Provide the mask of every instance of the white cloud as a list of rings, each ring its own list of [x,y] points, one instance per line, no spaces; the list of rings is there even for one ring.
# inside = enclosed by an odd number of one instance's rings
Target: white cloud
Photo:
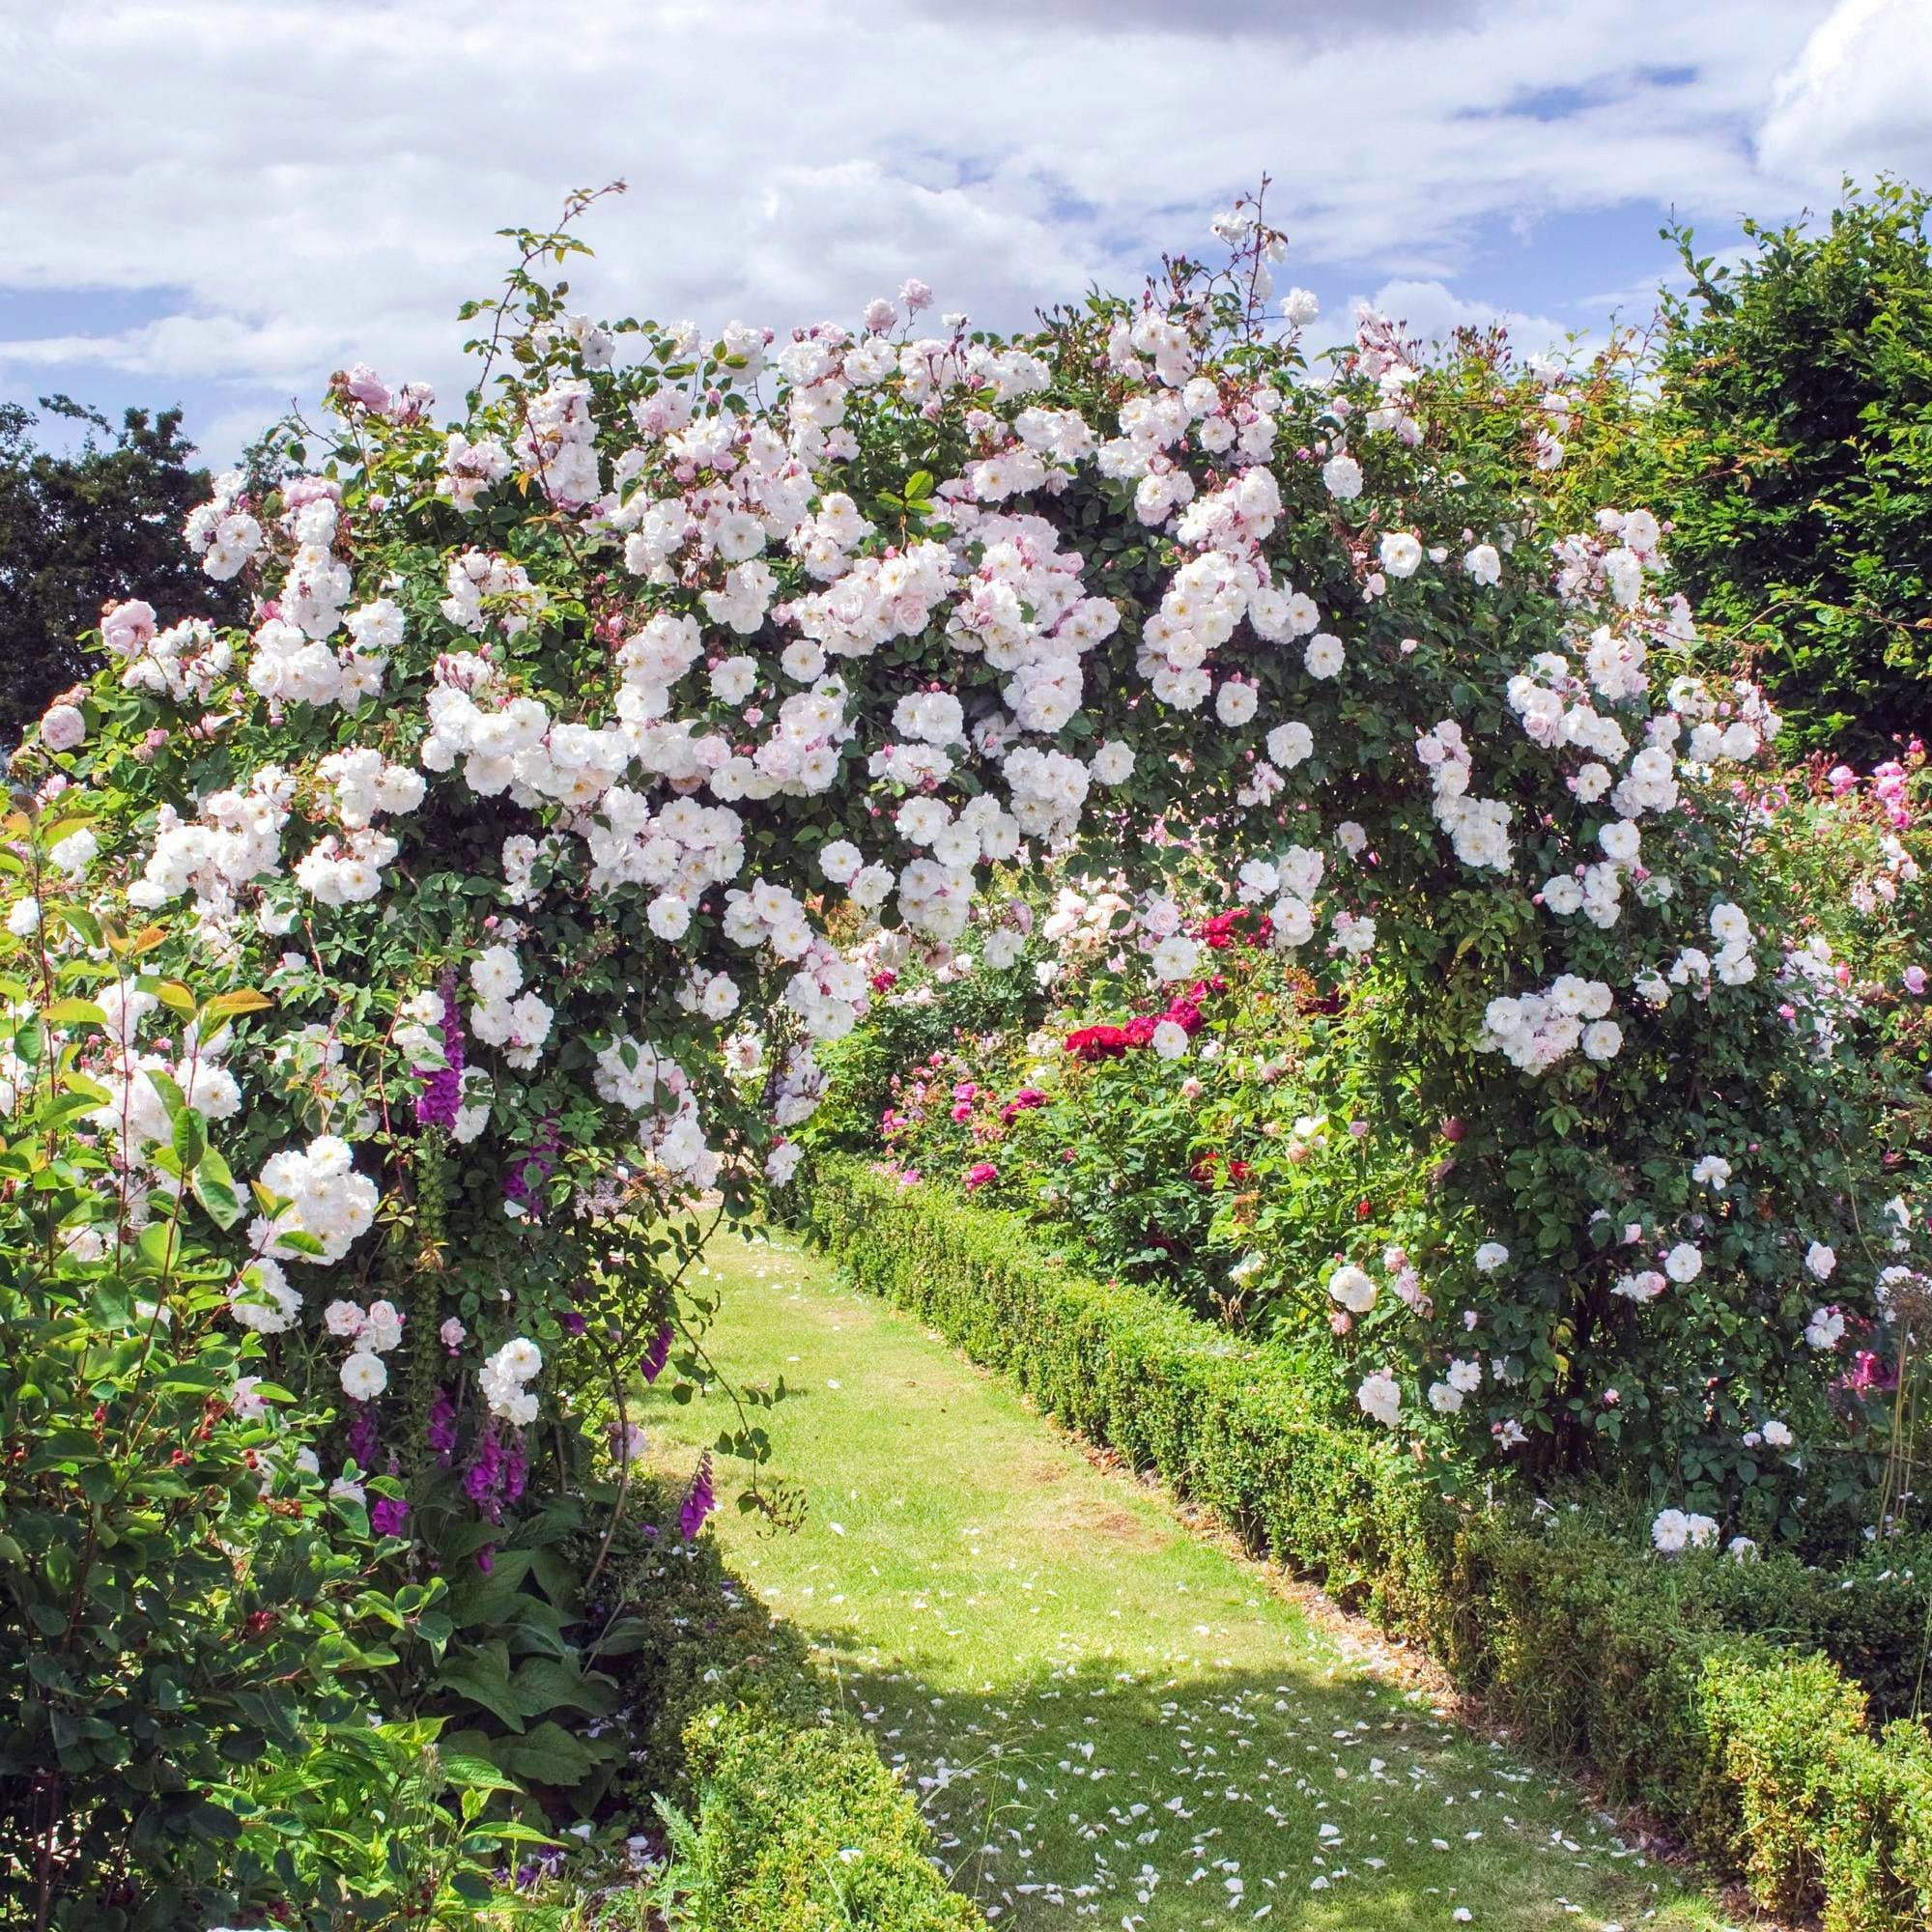
[[[586,305],[609,312],[788,324],[855,310],[912,271],[988,325],[1024,324],[1037,302],[1077,298],[1092,278],[1130,287],[1163,249],[1204,249],[1207,213],[1271,170],[1270,207],[1294,243],[1287,277],[1329,287],[1392,280],[1466,287],[1484,274],[1478,244],[1511,217],[1534,227],[1540,248],[1632,206],[1779,213],[1749,147],[1777,76],[1806,47],[1824,0],[1377,0],[1366,6],[1000,0],[973,9],[892,0],[749,0],[559,9],[536,0],[99,0],[13,14],[0,38],[14,84],[0,128],[0,165],[16,190],[0,206],[0,286],[32,291],[170,291],[168,315],[81,340],[68,325],[0,349],[0,376],[76,365],[286,394],[355,359],[459,388],[457,302],[497,284],[506,259],[495,228],[546,221],[566,188],[625,177],[631,191],[585,225],[599,259],[575,270]]]
[[[1460,298],[1439,280],[1388,279],[1367,299],[1377,311],[1406,325],[1406,333],[1425,345],[1447,341],[1461,327],[1484,330],[1498,325],[1507,330],[1512,347],[1520,356],[1550,353],[1567,354],[1573,326],[1482,300]],[[1586,355],[1601,338],[1601,331],[1582,341],[1577,353]]]
[[[1801,182],[1833,188],[1845,173],[1865,177],[1887,169],[1924,181],[1932,178],[1932,5],[1926,0],[1840,0],[1776,84],[1773,104],[1760,132],[1757,151],[1766,167]]]

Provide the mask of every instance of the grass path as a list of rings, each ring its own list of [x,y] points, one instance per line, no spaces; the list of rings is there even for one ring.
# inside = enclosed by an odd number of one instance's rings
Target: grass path
[[[1375,1680],[1269,1585],[1265,1572],[1190,1535],[1141,1484],[1096,1466],[1014,1396],[900,1314],[840,1286],[828,1264],[784,1242],[751,1246],[720,1237],[706,1260],[724,1299],[712,1352],[733,1377],[795,1390],[770,1419],[777,1472],[806,1486],[810,1511],[797,1533],[767,1536],[726,1505],[716,1520],[734,1569],[810,1638],[888,1761],[905,1768],[955,1880],[999,1928],[1122,1927],[1131,1932],[1266,1931],[1416,1932],[1439,1926],[1684,1932],[1726,1923],[1718,1905],[1594,1823],[1578,1793],[1435,1717],[1422,1697]],[[644,1414],[657,1455],[682,1472],[724,1423],[722,1399],[678,1407],[659,1398]]]

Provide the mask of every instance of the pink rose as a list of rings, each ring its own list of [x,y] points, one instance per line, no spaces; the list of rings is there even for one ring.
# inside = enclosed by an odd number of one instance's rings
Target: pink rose
[[[83,743],[87,734],[86,723],[82,712],[71,704],[56,703],[47,710],[41,723],[41,738],[48,750],[57,753],[71,751]]]
[[[347,394],[370,410],[381,412],[388,409],[392,400],[389,388],[369,365],[357,362],[348,373],[343,384]]]

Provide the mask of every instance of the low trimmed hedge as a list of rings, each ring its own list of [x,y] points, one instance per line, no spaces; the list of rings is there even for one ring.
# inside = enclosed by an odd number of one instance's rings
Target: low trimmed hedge
[[[821,1155],[810,1173],[808,1230],[864,1288],[917,1314],[980,1362],[1003,1371],[1044,1408],[1210,1510],[1253,1548],[1321,1580],[1339,1599],[1428,1647],[1541,1749],[1590,1758],[1613,1798],[1671,1818],[1694,1847],[1742,1875],[1758,1900],[1776,1911],[1822,1910],[1828,1932],[1901,1932],[1932,1923],[1932,1735],[1909,1719],[1874,1727],[1863,1690],[1832,1662],[1738,1628],[1750,1611],[1717,1556],[1662,1564],[1586,1512],[1459,1507],[1444,1499],[1392,1438],[1337,1421],[1281,1350],[1229,1337],[1150,1292],[1088,1280],[1061,1263],[1022,1222],[923,1186],[904,1187],[858,1160]]]
[[[967,1900],[952,1891],[929,1859],[927,1831],[906,1792],[862,1735],[843,1722],[805,1728],[756,1707],[742,1705],[700,1712],[684,1732],[690,1767],[698,1788],[696,1815],[678,1835],[679,1922],[697,1932],[832,1932],[832,1928],[875,1927],[877,1932],[964,1932],[984,1922]]]
[[[932,1861],[929,1836],[913,1800],[863,1733],[837,1706],[800,1634],[778,1618],[726,1569],[711,1538],[691,1542],[673,1532],[677,1499],[646,1482],[617,1571],[614,1609],[625,1619],[629,1646],[605,1665],[619,1674],[634,1717],[632,1804],[659,1805],[670,1839],[670,1875],[680,1925],[700,1932],[971,1932],[984,1922]]]

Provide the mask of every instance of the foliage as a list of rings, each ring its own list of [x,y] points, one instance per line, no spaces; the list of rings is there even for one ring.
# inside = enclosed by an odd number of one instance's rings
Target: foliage
[[[1428,1406],[1393,1417],[1402,1432],[1465,1471],[1501,1450],[1515,1467],[1612,1469],[1754,1537],[1798,1538],[1801,1492],[1817,1528],[1917,1489],[1908,1458],[1923,1323],[1904,1224],[1924,1184],[1927,941],[1925,776],[1921,754],[1872,779],[1818,771],[1754,798],[1750,838],[1786,948],[1776,1037],[1648,1040],[1683,1096],[1677,1123],[1638,1093],[1631,1046],[1586,1098],[1548,1107],[1540,1136],[1509,1144],[1520,1091],[1427,1035],[1417,989],[1374,964],[1336,993],[1264,945],[1266,917],[1243,904],[1194,921],[1206,978],[1136,996],[1140,966],[1128,901],[1118,892],[1063,890],[1032,914],[1022,959],[994,974],[913,963],[830,1061],[832,1105],[812,1135],[825,1146],[862,1147],[885,1037],[916,1011],[923,1036],[952,1043],[903,1062],[869,1136],[902,1170],[1028,1209],[1094,1272],[1162,1286],[1198,1311],[1286,1344],[1337,1400],[1395,1356],[1428,1392]],[[1867,1230],[1843,1265],[1873,1270],[1888,1318],[1874,1326],[1847,1311],[1842,1350],[1782,1342],[1829,1291],[1808,1269],[1790,1282],[1775,1214],[1732,1174],[1747,1169]],[[1728,1256],[1743,1275],[1713,1284],[1703,1258]],[[1011,997],[1046,978],[1056,1009]],[[1704,1378],[1704,1401],[1681,1399],[1691,1361]],[[1818,1142],[1777,1127],[1786,1116],[1810,1122]],[[1569,1206],[1580,1194],[1597,1206],[1580,1231]],[[1690,1281],[1665,1276],[1688,1253],[1699,1265]]]
[[[80,450],[65,455],[34,446],[35,414],[18,404],[0,405],[0,631],[7,639],[6,660],[0,666],[0,750],[14,745],[58,692],[89,676],[99,659],[81,640],[98,626],[103,604],[138,598],[165,606],[194,601],[218,622],[243,622],[247,606],[236,588],[207,584],[180,532],[185,517],[209,493],[209,474],[191,466],[193,447],[181,434],[182,412],[128,410],[120,427],[63,395],[40,404],[55,423],[85,426]]]
[[[39,925],[0,940],[0,1895],[10,1923],[71,1927],[171,1926],[248,1891],[235,1877],[239,1822],[224,1790],[270,1752],[300,1754],[322,1726],[357,1711],[410,1609],[367,1576],[376,1546],[361,1500],[327,1492],[311,1448],[325,1419],[314,1403],[276,1383],[263,1337],[228,1320],[236,1269],[219,1243],[244,1211],[216,1136],[225,1114],[210,1071],[225,1038],[268,1004],[244,986],[184,983],[156,970],[167,937],[158,925],[133,934],[103,922],[50,876],[48,847],[85,829],[79,819],[16,814],[5,823],[0,870],[34,893]],[[135,1193],[123,1186],[108,1151],[113,1065],[128,1014],[144,997],[170,1015],[172,1055],[153,1072],[156,1185]]]
[[[1493,459],[1458,469],[1463,419],[1429,417],[1414,346],[1373,316],[1321,384],[1265,300],[1283,241],[1245,201],[1217,221],[1227,267],[1176,261],[1135,299],[1096,294],[1023,337],[918,332],[927,291],[869,305],[860,329],[599,326],[566,304],[581,195],[555,232],[522,231],[501,298],[469,305],[477,377],[452,423],[358,364],[330,383],[331,419],[215,484],[183,527],[209,582],[200,611],[129,599],[102,614],[97,678],[47,712],[10,772],[49,831],[8,856],[7,926],[100,1000],[43,1011],[22,1057],[87,1060],[95,1189],[156,1229],[198,1211],[190,1332],[223,1377],[257,1358],[316,1443],[337,1514],[371,1528],[393,1645],[352,1652],[396,1719],[443,1718],[442,1747],[588,1807],[616,1774],[617,1636],[591,1609],[628,1509],[631,1377],[710,1378],[692,1266],[707,1231],[789,1176],[826,1080],[815,1054],[852,1032],[875,992],[855,947],[958,942],[977,895],[1070,849],[1071,876],[1121,871],[1133,974],[1152,966],[1171,1030],[1201,964],[1180,905],[1265,905],[1272,952],[1231,994],[1339,1018],[1397,1220],[1360,1219],[1354,1243],[1414,1237],[1440,1314],[1369,1321],[1338,1359],[1413,1416],[1468,1304],[1486,1320],[1483,1403],[1416,1437],[1467,1454],[1531,1432],[1570,1462],[1607,1446],[1662,1465],[1689,1501],[1748,1486],[1740,1431],[1788,1380],[1796,1415],[1836,1368],[1790,1369],[1807,1327],[1874,1322],[1894,1242],[1873,1200],[1881,1108],[1817,1026],[1777,943],[1794,911],[1752,849],[1752,774],[1776,719],[1664,592],[1656,519],[1634,510],[1570,530],[1520,481],[1548,440],[1541,414],[1490,421]],[[1645,1244],[1694,1254],[1698,1287],[1660,1307],[1623,1306],[1613,1231],[1635,1224]],[[1113,1096],[1151,1139],[1119,1139],[1158,1181],[1188,1116],[1147,1086]],[[171,907],[130,976],[86,924],[48,910],[80,895],[124,931]],[[1300,1271],[1333,1239],[1330,1196],[1312,1189],[1280,1251]],[[1688,1436],[1656,1421],[1687,1362],[1720,1390]],[[773,1392],[748,1393],[717,1451],[758,1462]],[[1688,1193],[1690,1163],[1722,1149],[1740,1173],[1721,1208]],[[1455,1113],[1468,1132],[1424,1214],[1434,1124]],[[1096,1155],[1076,1184],[1097,1226],[1119,1190]],[[687,1539],[714,1501],[708,1459],[678,1508]],[[1235,1227],[1221,1201],[1186,1236],[1204,1254]],[[1828,1309],[1811,1293],[1825,1252],[1847,1257]],[[990,1003],[1010,1017],[1038,1003],[1021,976]],[[1520,1258],[1502,1276],[1476,1264],[1492,1240]],[[217,1157],[201,1119],[235,1122]]]
[[[1828,1922],[1857,1932],[1905,1932],[1932,1896],[1932,1745],[1917,1717],[1868,1729],[1864,1694],[1833,1664],[1732,1630],[1752,1620],[1776,1629],[1788,1568],[1767,1568],[1761,1586],[1727,1587],[1754,1566],[1709,1553],[1664,1562],[1588,1512],[1455,1503],[1379,1435],[1323,1419],[1293,1361],[1264,1344],[1242,1345],[1153,1293],[1083,1279],[1009,1218],[838,1156],[816,1163],[811,1228],[866,1288],[909,1308],[980,1361],[1005,1371],[1044,1407],[1208,1509],[1247,1541],[1430,1647],[1539,1748],[1588,1753],[1614,1798],[1673,1818],[1701,1849],[1733,1861],[1766,1903],[1824,1905]],[[1891,1683],[1910,1655],[1923,1660],[1925,1586],[1899,1601]],[[1728,1598],[1730,1630],[1714,1606]]]
[[[1869,1321],[1881,1268],[1866,1098],[1818,1039],[1775,1023],[1792,965],[1756,950],[1791,922],[1726,776],[1751,769],[1776,720],[1698,651],[1689,611],[1661,595],[1656,523],[1637,511],[1565,534],[1520,494],[1540,417],[1487,427],[1495,460],[1453,469],[1472,434],[1454,408],[1433,420],[1413,346],[1371,317],[1326,384],[1309,384],[1296,332],[1267,326],[1259,296],[1280,240],[1246,203],[1222,221],[1230,268],[1178,263],[1137,301],[1096,296],[1026,338],[920,337],[884,303],[858,335],[826,324],[789,342],[587,322],[537,270],[582,248],[569,233],[525,234],[459,429],[435,428],[423,394],[347,371],[308,474],[229,482],[189,523],[209,573],[256,591],[253,630],[222,636],[125,607],[104,629],[116,668],[22,755],[24,777],[81,788],[100,811],[96,891],[198,907],[200,942],[276,992],[244,1152],[294,1176],[331,1163],[302,1207],[339,1277],[328,1320],[287,1331],[295,1383],[343,1378],[345,1449],[418,1512],[458,1482],[478,1534],[581,1489],[589,1459],[574,1429],[537,1426],[560,1387],[612,1381],[669,1326],[699,1230],[666,1210],[714,1183],[733,1215],[799,1157],[793,1133],[824,1088],[812,1049],[847,1033],[871,997],[867,973],[833,946],[877,916],[932,943],[961,938],[974,890],[1071,843],[1134,894],[1130,952],[1184,989],[1199,949],[1172,928],[1180,900],[1220,908],[1238,875],[1315,1008],[1347,1012],[1347,1058],[1399,1210],[1354,1226],[1361,1259],[1415,1233],[1437,1316],[1364,1322],[1348,1364],[1423,1424],[1465,1305],[1485,1310],[1483,1394],[1460,1426],[1476,1450],[1527,1434],[1552,1461],[1636,1452],[1693,1491],[1744,1480],[1741,1446],[1817,1311],[1804,1255],[1844,1251],[1834,1305]],[[1189,1191],[1169,1151],[1187,1118],[1133,1092],[1134,1133],[1069,1179],[1076,1213],[1099,1219],[1119,1198],[1116,1154],[1162,1174],[1165,1198],[1119,1237],[1143,1249]],[[1623,1227],[1699,1268],[1697,1286],[1645,1309],[1619,1299]],[[1659,1420],[1685,1359],[1728,1392],[1689,1435]],[[1335,1245],[1326,1184],[1293,1208],[1307,1254]],[[1721,1151],[1740,1174],[1719,1215],[1685,1176]],[[1455,1117],[1468,1135],[1424,1209],[1435,1122]],[[298,1294],[305,1258],[276,1231],[271,1251]],[[1494,1241],[1517,1260],[1485,1281],[1472,1257]]]
[[[960,1932],[981,1922],[969,1902],[952,1892],[929,1858],[926,1835],[915,1807],[862,1735],[839,1725],[804,1732],[761,1710],[709,1709],[693,1719],[684,1736],[699,1796],[690,1820],[667,1807],[672,1856],[663,1890],[669,1925],[695,1932],[829,1932],[833,1926],[861,1925],[886,1932]]]
[[[1790,721],[1795,745],[1862,761],[1888,756],[1897,736],[1923,729],[1932,667],[1932,582],[1924,560],[1932,528],[1932,253],[1924,226],[1932,197],[1892,180],[1863,191],[1850,183],[1824,226],[1743,224],[1749,250],[1732,265],[1698,254],[1690,228],[1667,231],[1681,253],[1689,293],[1665,293],[1663,326],[1647,374],[1656,401],[1634,418],[1599,486],[1637,491],[1668,524],[1671,568],[1704,621],[1742,647]]]
[[[249,1857],[280,1889],[273,1908],[277,1924],[312,1927],[318,1932],[355,1923],[440,1928],[477,1926],[479,1911],[501,1898],[498,1875],[506,1857],[514,1864],[525,1847],[548,1848],[554,1843],[543,1831],[491,1811],[492,1800],[520,1798],[519,1786],[488,1762],[450,1752],[438,1744],[439,1723],[335,1724],[309,1751],[275,1756],[231,1799]]]
[[[622,1690],[618,1730],[628,1761],[617,1792],[636,1815],[648,1816],[655,1798],[689,1806],[696,1795],[684,1736],[698,1713],[725,1703],[757,1706],[779,1720],[807,1725],[828,1719],[826,1688],[810,1662],[804,1640],[791,1626],[773,1618],[759,1598],[727,1570],[713,1537],[686,1538],[677,1529],[680,1496],[664,1485],[647,1482],[612,1554],[601,1615],[610,1635],[599,1650]]]
[[[875,1146],[880,1119],[891,1105],[895,1085],[907,1070],[950,1056],[968,1041],[1007,1037],[1044,1017],[1051,1002],[1024,962],[1003,970],[988,966],[964,975],[933,975],[907,948],[874,944],[870,951],[874,998],[866,1023],[828,1049],[823,1059],[831,1080],[824,1111],[812,1119],[810,1143],[858,1151]]]

